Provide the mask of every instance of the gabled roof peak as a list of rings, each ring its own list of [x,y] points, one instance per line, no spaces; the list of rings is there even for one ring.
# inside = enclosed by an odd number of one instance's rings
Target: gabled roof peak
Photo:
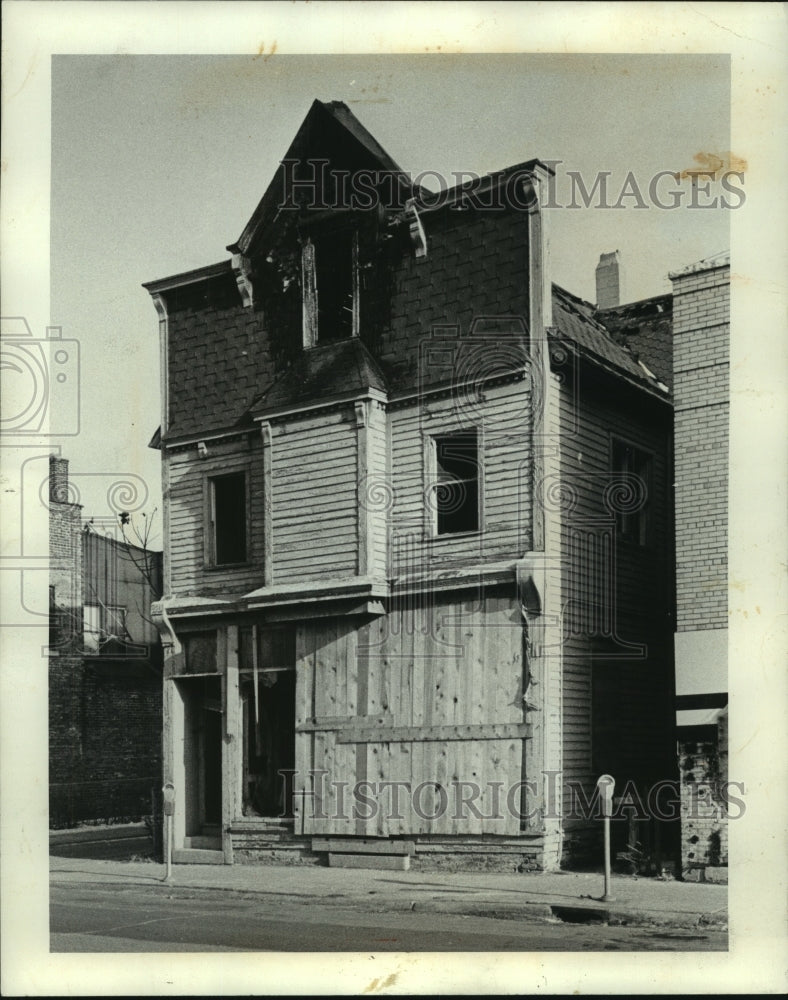
[[[282,160],[264,195],[236,243],[230,245],[226,248],[233,253],[245,255],[251,252],[256,241],[275,219],[287,201],[287,179],[294,187],[296,183],[302,188],[311,181],[300,178],[294,183],[295,175],[291,165],[313,162],[315,191],[320,182],[320,172],[316,161],[329,160],[329,170],[367,170],[375,174],[395,176],[404,202],[412,193],[412,186],[406,174],[361,123],[343,101],[324,102],[315,99]],[[291,166],[291,175],[287,173],[287,166]]]

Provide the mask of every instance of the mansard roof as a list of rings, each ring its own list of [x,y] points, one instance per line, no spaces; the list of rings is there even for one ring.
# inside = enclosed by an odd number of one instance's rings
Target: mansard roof
[[[303,352],[293,363],[251,406],[251,415],[256,418],[281,410],[311,402],[319,402],[340,397],[355,398],[373,391],[383,394],[387,393],[387,381],[381,368],[358,337],[315,347]]]

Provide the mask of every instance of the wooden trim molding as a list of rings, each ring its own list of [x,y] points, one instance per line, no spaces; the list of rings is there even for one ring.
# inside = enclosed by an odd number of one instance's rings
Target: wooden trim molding
[[[263,449],[263,552],[263,576],[264,586],[272,586],[274,577],[273,570],[273,514],[272,491],[272,438],[271,423],[263,422],[260,427]]]

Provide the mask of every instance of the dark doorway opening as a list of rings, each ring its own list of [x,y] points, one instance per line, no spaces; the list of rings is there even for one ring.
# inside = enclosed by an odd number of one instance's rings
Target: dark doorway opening
[[[241,685],[244,725],[244,752],[243,811],[246,816],[289,818],[293,816],[291,782],[286,772],[293,772],[295,755],[295,671],[291,669],[261,669],[255,682],[254,676],[242,678]]]

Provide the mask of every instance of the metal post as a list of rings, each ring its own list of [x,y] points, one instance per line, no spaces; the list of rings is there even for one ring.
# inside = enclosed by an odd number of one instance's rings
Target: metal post
[[[610,892],[611,872],[610,845],[610,816],[605,814],[604,819],[604,894],[602,898],[603,901],[611,901],[613,898]]]
[[[610,855],[611,851],[610,836],[610,819],[612,811],[612,802],[615,785],[615,780],[610,774],[603,774],[597,781],[597,787],[600,793],[603,810],[604,836],[604,894],[600,900],[604,902],[614,901],[614,897],[611,894],[611,864]]]
[[[173,817],[167,814],[166,819],[167,833],[166,840],[167,844],[166,849],[166,881],[171,881],[172,875],[171,867],[172,863],[172,831]]]
[[[163,807],[166,823],[166,872],[165,881],[170,882],[172,878],[172,859],[173,827],[175,804],[175,785],[171,782],[166,782],[162,789],[163,793]]]

